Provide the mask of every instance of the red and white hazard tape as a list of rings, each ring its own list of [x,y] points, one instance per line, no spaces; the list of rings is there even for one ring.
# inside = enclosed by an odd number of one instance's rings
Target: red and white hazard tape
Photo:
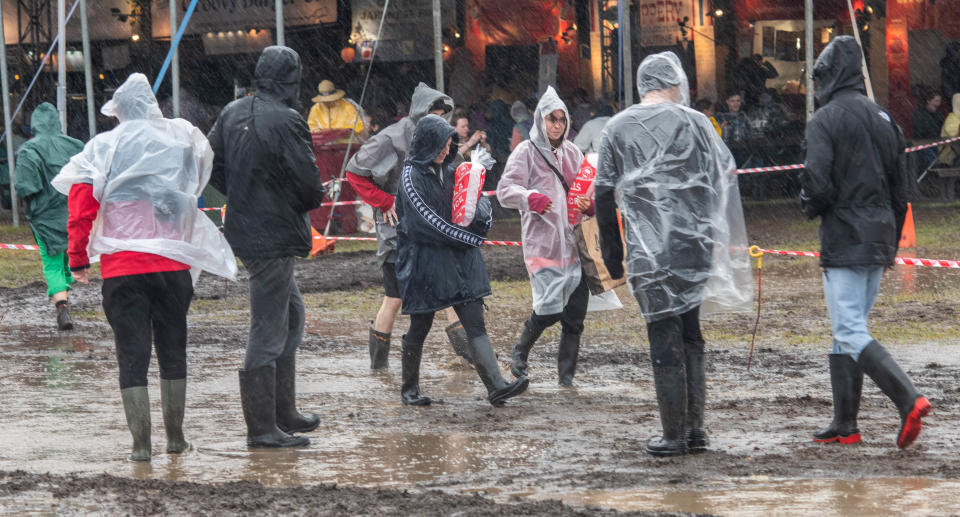
[[[0,243],[0,249],[28,250],[39,250],[38,246],[34,245],[10,244],[4,244]]]
[[[766,172],[785,171],[790,170],[801,169],[805,166],[801,164],[791,164],[793,165],[773,166],[762,167],[743,169],[737,169],[736,172],[738,174],[744,174]]]
[[[944,140],[927,144],[907,148],[904,152],[914,152],[925,149],[930,148],[937,147],[949,143],[960,141],[960,136],[954,137]]]
[[[378,238],[368,237],[346,237],[332,236],[330,237],[326,237],[326,240],[364,241],[371,242],[376,242]],[[493,241],[489,240],[484,242],[487,245],[514,246],[521,246],[523,242],[515,241]],[[322,236],[315,236],[314,239],[318,240],[325,239]]]
[[[895,264],[945,268],[960,268],[960,261],[954,260],[931,259],[921,258],[901,257],[899,256],[895,258]],[[760,251],[766,254],[784,255],[791,256],[816,257],[820,256],[819,252],[801,251],[788,251],[782,250],[760,249]]]

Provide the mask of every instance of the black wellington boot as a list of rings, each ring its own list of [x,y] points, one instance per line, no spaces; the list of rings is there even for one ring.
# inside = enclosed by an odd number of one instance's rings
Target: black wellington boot
[[[655,456],[676,456],[685,454],[687,449],[686,433],[684,432],[687,399],[686,374],[684,366],[653,367],[656,392],[663,431],[663,435],[649,440],[644,451]]]
[[[58,302],[56,305],[57,315],[57,324],[58,330],[71,330],[75,327],[69,311],[69,304],[66,300]]]
[[[575,373],[580,345],[581,336],[565,333],[561,334],[558,352],[558,373],[559,385],[566,387],[573,387],[573,378]]]
[[[528,366],[527,362],[530,351],[536,341],[540,336],[544,329],[537,329],[532,326],[528,320],[524,324],[524,328],[517,344],[513,347],[512,352],[511,373],[517,378],[528,376]]]
[[[815,433],[813,437],[813,442],[824,443],[836,442],[843,444],[853,444],[861,441],[861,436],[857,424],[857,418],[862,391],[863,373],[857,363],[849,354],[829,354],[830,373],[833,399],[834,418],[827,428]]]
[[[502,377],[497,360],[488,336],[483,335],[478,337],[470,339],[469,343],[475,367],[488,392],[488,401],[495,406],[502,405],[506,399],[522,394],[528,388],[528,378],[520,375],[514,382],[509,383]]]
[[[136,386],[121,389],[121,396],[127,423],[133,439],[132,453],[126,458],[130,461],[151,461],[151,418],[148,391],[146,386]]]
[[[371,369],[383,369],[388,368],[388,361],[389,355],[391,334],[375,331],[372,325],[369,329],[369,350],[371,361]]]
[[[897,407],[901,418],[901,427],[897,440],[897,446],[902,449],[913,443],[921,431],[922,427],[921,418],[927,415],[932,409],[931,405],[927,399],[917,391],[911,380],[881,344],[874,340],[861,352],[858,362],[860,367],[894,403]]]
[[[432,400],[428,397],[421,395],[419,387],[419,375],[423,343],[418,344],[407,340],[407,336],[403,336],[402,341],[402,375],[401,398],[404,405],[423,406],[431,405]]]
[[[176,454],[181,453],[191,448],[191,444],[184,439],[182,427],[185,412],[186,378],[170,380],[160,379],[162,414],[167,440],[167,453]]]
[[[250,370],[240,370],[239,375],[241,398],[244,416],[247,426],[247,443],[249,447],[264,447],[268,448],[281,447],[305,447],[310,443],[308,438],[301,436],[293,436],[279,429],[276,424],[276,368],[270,364]]]
[[[474,364],[469,352],[469,340],[465,329],[459,320],[447,326],[445,330],[452,347],[456,354],[466,360],[470,365]]]
[[[302,432],[309,432],[314,430],[319,426],[320,420],[318,415],[311,413],[303,414],[298,411],[296,405],[296,363],[294,354],[276,359],[276,399],[277,427],[287,433]]]
[[[687,386],[686,384],[687,402],[685,430],[687,445],[689,452],[700,452],[705,451],[709,444],[709,439],[703,424],[706,392],[704,351],[701,344],[696,348],[685,347]]]

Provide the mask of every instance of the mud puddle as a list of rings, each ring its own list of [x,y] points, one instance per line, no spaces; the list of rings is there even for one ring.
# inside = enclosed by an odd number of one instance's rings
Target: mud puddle
[[[512,494],[536,500],[557,499],[574,506],[585,507],[593,506],[628,511],[657,509],[698,514],[753,516],[786,515],[799,515],[880,517],[892,515],[939,515],[960,513],[960,501],[955,497],[960,490],[960,481],[919,478],[877,478],[850,480],[775,480],[755,476],[735,483],[723,482],[712,483],[696,490],[684,489],[587,490],[573,493],[555,493],[543,492]]]

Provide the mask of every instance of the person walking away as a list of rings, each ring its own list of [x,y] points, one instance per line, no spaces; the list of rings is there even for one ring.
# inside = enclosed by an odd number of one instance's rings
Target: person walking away
[[[369,350],[372,369],[386,369],[389,365],[390,340],[396,317],[402,304],[396,273],[397,219],[395,204],[402,168],[418,121],[427,114],[441,115],[446,118],[451,117],[454,108],[453,99],[421,82],[412,95],[408,116],[389,126],[366,142],[350,160],[346,167],[346,178],[363,201],[376,208],[375,218],[378,243],[377,257],[381,268],[384,285],[384,300],[369,330]],[[455,352],[466,360],[470,360],[467,344],[468,340],[466,332],[453,309],[448,309],[446,313],[448,322],[446,332]]]
[[[358,117],[359,110],[356,104],[351,100],[344,98],[345,94],[344,90],[336,88],[335,84],[329,80],[323,80],[318,85],[318,94],[312,98],[313,104],[308,115],[308,124],[311,132],[317,132],[332,129],[354,129],[355,134],[360,134],[364,128],[362,117]]]
[[[301,74],[300,56],[293,50],[282,46],[270,46],[263,50],[256,66],[257,94],[231,102],[222,111],[208,136],[215,154],[211,184],[226,196],[229,208],[224,227],[226,238],[249,272],[250,328],[243,369],[239,371],[241,401],[247,428],[247,442],[249,447],[297,447],[309,445],[309,439],[292,433],[313,431],[320,423],[316,414],[301,414],[296,408],[296,352],[303,338],[304,324],[304,306],[294,275],[295,258],[307,256],[312,246],[308,212],[321,204],[325,192],[314,158],[310,133],[306,122],[296,110]]]
[[[558,354],[558,374],[560,386],[572,387],[589,296],[589,291],[582,270],[573,229],[581,218],[579,214],[571,224],[567,210],[567,192],[576,177],[583,159],[581,151],[567,138],[570,122],[568,110],[552,87],[548,87],[536,107],[529,140],[524,141],[511,153],[497,188],[497,198],[504,207],[520,210],[524,259],[531,280],[533,312],[525,323],[519,339],[512,351],[511,371],[518,379],[528,375],[528,357],[533,346],[545,329],[560,321],[562,328]],[[582,210],[592,211],[592,201],[582,198]]]
[[[56,108],[51,103],[43,102],[35,109],[31,117],[31,132],[35,136],[21,146],[16,163],[15,190],[25,203],[26,215],[40,251],[43,275],[47,285],[47,294],[55,304],[57,328],[61,330],[71,330],[74,324],[70,315],[68,295],[73,279],[69,271],[69,262],[66,251],[68,242],[67,223],[67,197],[51,186],[50,182],[71,157],[83,150],[83,143],[63,133]]]
[[[176,454],[191,448],[183,434],[187,371],[187,314],[196,277],[204,270],[229,279],[236,279],[236,260],[222,234],[198,208],[197,201],[210,176],[213,152],[202,132],[183,119],[164,119],[145,75],[137,73],[127,78],[101,110],[104,115],[120,120],[115,129],[95,136],[65,165],[51,183],[60,193],[68,193],[68,253],[72,277],[82,284],[88,284],[89,263],[99,257],[101,264],[103,308],[115,338],[121,395],[127,423],[133,438],[132,461],[149,461],[151,457],[151,420],[147,381],[152,341],[159,365],[162,412],[169,453]]]
[[[451,222],[454,185],[454,163],[456,152],[451,143],[456,131],[440,116],[429,114],[418,121],[401,176],[396,208],[398,220],[397,278],[401,295],[403,312],[411,317],[410,327],[403,337],[401,398],[404,405],[422,406],[431,404],[431,399],[421,394],[419,388],[419,371],[424,341],[431,327],[435,312],[450,307],[457,313],[468,337],[469,355],[488,393],[488,401],[495,406],[526,391],[528,382],[525,376],[510,383],[503,378],[489,338],[485,330],[483,298],[492,294],[480,248],[492,223],[492,212],[489,199],[481,197],[473,223],[465,228]]]
[[[510,147],[511,152],[522,142],[529,139],[530,131],[532,127],[533,123],[529,109],[526,106],[521,100],[516,100],[512,105],[510,109],[510,115],[515,123],[512,129]]]
[[[573,140],[574,144],[585,154],[598,151],[602,135],[602,131],[606,124],[614,114],[613,108],[608,104],[603,103],[598,109],[595,117],[585,122],[576,136]]]
[[[861,65],[862,51],[852,36],[839,36],[825,48],[814,64],[815,95],[820,106],[806,128],[806,158],[801,175],[801,208],[810,219],[820,217],[821,265],[825,296],[833,334],[833,352],[828,356],[834,404],[834,419],[827,428],[814,434],[814,442],[858,443],[861,439],[857,421],[863,375],[867,374],[898,408],[901,424],[896,443],[901,450],[914,442],[922,428],[922,418],[931,411],[931,405],[884,347],[870,335],[865,321],[877,295],[884,269],[893,265],[907,208],[903,134],[887,111],[866,97]]]
[[[637,69],[637,83],[641,101],[618,114],[606,126],[599,151],[596,184],[596,207],[604,262],[613,278],[622,277],[624,252],[617,215],[618,207],[623,220],[628,282],[646,323],[663,435],[649,440],[644,451],[654,456],[671,456],[705,450],[709,443],[704,421],[706,392],[705,343],[700,327],[700,315],[713,312],[749,310],[753,291],[742,207],[736,180],[734,159],[705,115],[688,107],[690,89],[678,57],[670,51],[647,56]]]
[[[940,137],[944,139],[954,138],[960,135],[960,93],[955,93],[952,98],[952,111],[947,115],[940,133]],[[944,146],[939,155],[939,162],[951,167],[960,166],[960,142],[953,142]]]

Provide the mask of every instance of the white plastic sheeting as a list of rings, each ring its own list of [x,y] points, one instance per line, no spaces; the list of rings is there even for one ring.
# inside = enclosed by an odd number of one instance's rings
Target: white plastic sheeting
[[[733,157],[704,115],[678,103],[663,99],[673,96],[671,88],[680,87],[675,99],[688,100],[687,82],[679,62],[671,52],[647,56],[639,68],[637,77],[643,101],[619,113],[606,125],[599,153],[597,187],[615,187],[617,204],[623,217],[628,281],[647,322],[678,315],[702,304],[701,313],[749,309],[754,293],[744,221]]]
[[[102,254],[130,251],[156,254],[190,265],[195,279],[201,269],[234,280],[237,270],[236,260],[227,242],[209,218],[199,212],[197,201],[212,172],[213,151],[201,131],[183,119],[164,119],[146,77],[138,73],[130,76],[101,109],[102,114],[119,118],[120,123],[115,129],[98,135],[87,143],[82,152],[72,157],[51,184],[59,191],[67,195],[72,185],[78,183],[92,184],[94,197],[100,204],[100,211],[94,222],[87,252],[93,262]]]

